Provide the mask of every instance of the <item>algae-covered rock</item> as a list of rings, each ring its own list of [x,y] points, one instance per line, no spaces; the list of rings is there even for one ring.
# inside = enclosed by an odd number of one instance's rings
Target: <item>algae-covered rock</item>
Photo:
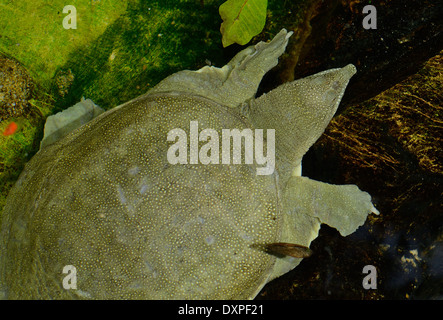
[[[28,105],[28,101],[31,97],[33,88],[33,82],[25,69],[16,61],[0,54],[0,122],[11,117],[17,117],[26,112]]]

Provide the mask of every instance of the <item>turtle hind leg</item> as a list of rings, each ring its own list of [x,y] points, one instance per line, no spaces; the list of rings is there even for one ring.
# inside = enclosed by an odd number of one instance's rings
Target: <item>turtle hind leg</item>
[[[39,148],[43,148],[55,142],[74,130],[93,119],[105,111],[99,107],[91,100],[82,98],[80,102],[69,108],[54,115],[49,116],[46,121],[44,131],[44,135]]]

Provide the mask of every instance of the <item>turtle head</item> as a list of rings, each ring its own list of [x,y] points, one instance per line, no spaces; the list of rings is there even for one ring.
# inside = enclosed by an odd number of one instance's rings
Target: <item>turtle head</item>
[[[250,100],[241,107],[241,112],[250,119],[254,127],[266,129],[275,129],[276,164],[282,181],[287,180],[301,164],[302,157],[322,134],[335,113],[350,79],[356,72],[356,68],[351,64],[341,68],[327,70],[299,80],[284,84],[256,99]]]

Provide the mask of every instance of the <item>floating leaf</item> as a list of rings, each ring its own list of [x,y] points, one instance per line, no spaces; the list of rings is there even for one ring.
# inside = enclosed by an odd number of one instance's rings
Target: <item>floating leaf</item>
[[[266,18],[267,0],[228,0],[220,6],[219,11],[220,15],[224,22],[221,25],[220,30],[222,34],[222,41],[224,48],[234,43],[237,43],[243,45],[247,44],[252,38],[254,36],[260,33],[264,29]]]

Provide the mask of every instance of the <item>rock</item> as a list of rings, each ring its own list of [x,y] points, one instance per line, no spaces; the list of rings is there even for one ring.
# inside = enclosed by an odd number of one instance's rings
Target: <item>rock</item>
[[[28,101],[31,97],[34,85],[32,80],[25,69],[15,60],[0,54],[0,122],[11,117],[18,117],[27,111]]]

